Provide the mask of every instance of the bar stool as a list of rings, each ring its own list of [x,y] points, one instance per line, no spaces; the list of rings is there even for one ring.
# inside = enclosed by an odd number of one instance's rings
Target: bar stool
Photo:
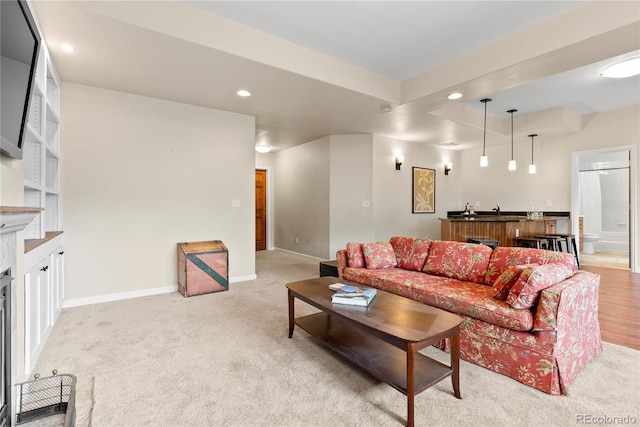
[[[554,233],[553,232],[552,236],[557,236],[563,239],[559,242],[564,242],[565,246],[565,252],[573,254],[575,258],[578,268],[580,267],[578,251],[575,236],[574,234]]]
[[[551,250],[556,251],[561,251],[560,246],[560,242],[564,240],[562,237],[557,236],[553,234],[547,234],[543,235],[534,235],[535,238],[547,239],[548,243],[547,247]]]
[[[516,240],[516,246],[521,247],[527,247],[540,249],[544,249],[549,250],[549,243],[548,239],[544,238],[532,237],[517,237]]]
[[[499,247],[499,242],[497,240],[489,239],[482,237],[471,237],[473,238],[468,238],[468,243],[481,244],[488,246],[493,249],[495,249],[498,245]]]

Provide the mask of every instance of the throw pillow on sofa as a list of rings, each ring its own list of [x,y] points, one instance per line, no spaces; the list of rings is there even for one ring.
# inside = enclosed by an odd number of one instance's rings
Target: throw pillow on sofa
[[[573,275],[573,270],[561,263],[549,263],[543,265],[527,267],[521,274],[517,281],[511,289],[507,298],[507,303],[516,309],[529,309],[535,305],[541,291],[558,283]]]
[[[384,242],[377,242],[375,243],[366,243],[362,245],[365,262],[367,269],[379,269],[395,267],[397,263],[394,250],[390,243]]]
[[[484,283],[488,264],[492,253],[492,249],[485,245],[451,241],[432,241],[429,249],[429,253],[422,271],[428,274],[452,278],[464,281],[468,281],[476,283]]]
[[[510,290],[517,281],[521,274],[523,270],[517,266],[510,266],[497,278],[493,285],[495,291],[494,298],[500,300],[506,300]]]
[[[515,265],[533,264],[562,263],[573,269],[575,260],[572,254],[564,252],[553,251],[529,248],[499,246],[493,250],[488,266],[484,283],[488,285],[493,284],[498,277],[507,267]]]
[[[429,250],[431,240],[411,237],[391,237],[390,243],[394,250],[397,262],[397,266],[402,269],[414,271],[421,271],[425,263]]]
[[[355,243],[349,242],[346,247],[347,253],[348,263],[349,267],[360,268],[365,268],[365,262],[362,245],[361,243]]]
[[[538,266],[540,264],[534,263],[532,264],[516,265],[508,267],[496,280],[493,285],[495,291],[494,298],[501,300],[506,300],[511,289],[517,282],[522,272],[526,269],[530,267]],[[531,273],[533,270],[528,270],[526,280]]]

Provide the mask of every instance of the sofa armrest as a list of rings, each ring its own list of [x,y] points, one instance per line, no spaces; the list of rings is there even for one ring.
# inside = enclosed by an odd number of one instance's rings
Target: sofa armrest
[[[343,249],[344,250],[338,250],[336,254],[336,258],[338,266],[338,272],[339,278],[343,278],[343,274],[344,268],[348,267],[348,262],[347,251]]]
[[[598,320],[598,304],[600,276],[592,273],[579,270],[571,277],[542,291],[534,318],[533,331],[556,331],[566,333],[579,333],[582,325],[591,325]]]
[[[581,370],[595,357],[602,351],[602,344],[598,316],[598,308],[600,276],[589,272],[578,271],[575,275],[545,290],[541,294],[539,304],[534,319],[534,331],[555,330],[556,337],[553,351],[555,362],[558,367],[559,376],[562,393],[567,394],[567,386],[571,384]],[[540,334],[545,332],[536,332]]]

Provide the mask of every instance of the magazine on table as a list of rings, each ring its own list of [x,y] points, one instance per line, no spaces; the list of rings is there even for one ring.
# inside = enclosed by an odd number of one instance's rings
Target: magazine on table
[[[337,292],[332,296],[332,303],[348,305],[363,306],[368,306],[375,297],[377,293],[377,289],[364,288],[338,283],[329,285],[329,288]]]

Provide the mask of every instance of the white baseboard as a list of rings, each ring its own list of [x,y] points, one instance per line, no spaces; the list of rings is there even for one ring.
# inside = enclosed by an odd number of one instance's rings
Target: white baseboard
[[[254,273],[254,274],[243,276],[239,276],[230,278],[229,282],[232,283],[247,281],[256,280],[257,278],[257,274]]]
[[[162,294],[166,293],[177,292],[178,288],[177,286],[170,286],[157,288],[153,288],[134,291],[110,294],[91,297],[80,298],[65,300],[63,304],[63,308],[67,308],[87,305],[108,302],[128,299],[146,296]]]
[[[153,288],[134,291],[95,296],[91,297],[80,298],[65,300],[63,304],[63,308],[67,308],[102,303],[128,299],[174,292],[178,292],[178,286],[168,286],[166,287]],[[230,278],[229,283],[233,283],[253,280],[257,279],[257,274],[251,274],[253,275],[239,276]]]
[[[274,250],[282,251],[285,252],[314,259],[314,260],[323,261],[327,261],[327,259],[317,257],[302,253],[300,253],[276,247]]]

